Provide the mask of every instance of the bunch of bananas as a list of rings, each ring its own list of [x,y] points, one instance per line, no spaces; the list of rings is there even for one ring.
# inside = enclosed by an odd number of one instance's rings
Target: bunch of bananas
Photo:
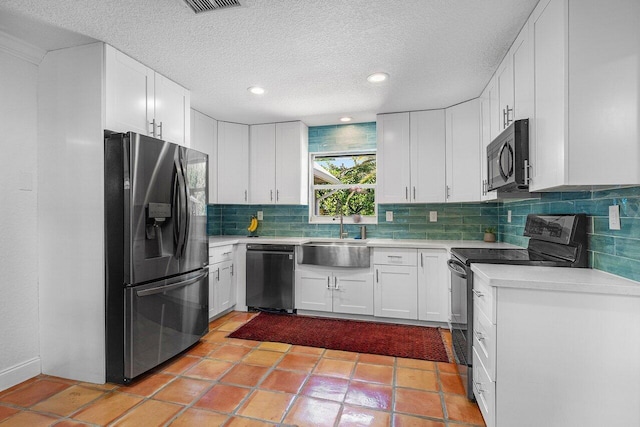
[[[254,232],[258,227],[258,220],[256,216],[252,216],[251,219],[251,221],[249,227],[246,229],[250,232]]]

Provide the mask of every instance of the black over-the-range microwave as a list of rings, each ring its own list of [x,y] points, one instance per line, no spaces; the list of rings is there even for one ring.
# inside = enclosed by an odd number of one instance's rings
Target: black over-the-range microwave
[[[486,156],[487,156],[488,191],[497,190],[501,192],[519,192],[528,191],[529,183],[529,119],[515,120],[487,146]]]

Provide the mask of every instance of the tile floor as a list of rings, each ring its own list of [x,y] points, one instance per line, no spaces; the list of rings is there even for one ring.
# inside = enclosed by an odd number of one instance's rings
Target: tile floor
[[[259,342],[224,338],[227,334],[251,319],[254,314],[233,312],[210,323],[210,331],[201,342],[186,353],[166,363],[130,386],[89,384],[41,375],[0,393],[0,426],[54,426],[62,427],[94,425],[135,426],[257,426],[280,425],[315,426],[483,426],[484,422],[477,406],[465,398],[460,378],[452,364],[338,351],[268,342]]]

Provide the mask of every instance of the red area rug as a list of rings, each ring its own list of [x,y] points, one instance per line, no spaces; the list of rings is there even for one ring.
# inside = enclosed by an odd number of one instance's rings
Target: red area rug
[[[249,340],[279,342],[297,345],[325,348],[329,349],[444,362],[450,362],[438,328],[335,319],[329,319],[306,316],[274,314],[263,312],[232,333],[228,337]]]

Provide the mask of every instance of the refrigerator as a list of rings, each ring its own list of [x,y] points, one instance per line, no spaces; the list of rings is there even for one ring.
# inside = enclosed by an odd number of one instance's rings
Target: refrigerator
[[[208,159],[206,154],[165,141],[134,133],[110,133],[105,131],[104,157],[105,161],[105,207],[106,381],[124,384],[173,357],[197,342],[208,330],[208,246],[206,226]]]

